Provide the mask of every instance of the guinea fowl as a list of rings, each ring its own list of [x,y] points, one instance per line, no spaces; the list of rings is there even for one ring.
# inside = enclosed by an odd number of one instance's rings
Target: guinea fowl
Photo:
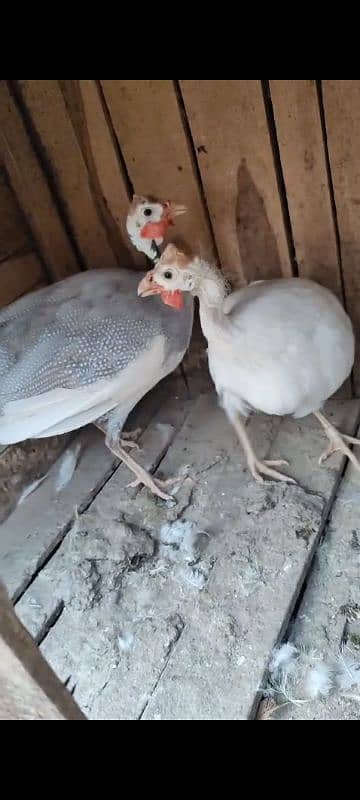
[[[0,444],[13,444],[29,438],[41,438],[72,431],[94,421],[106,434],[106,444],[115,455],[125,462],[136,477],[136,483],[144,483],[158,496],[168,499],[164,484],[154,478],[134,460],[124,448],[136,446],[133,442],[120,440],[122,428],[130,412],[147,392],[180,364],[190,341],[193,317],[193,301],[191,297],[177,316],[155,296],[147,309],[137,296],[139,272],[124,269],[114,270],[101,269],[83,272],[24,297],[0,311]],[[134,196],[127,219],[127,231],[134,246],[156,262],[159,256],[158,248],[175,216],[185,211],[185,207]]]
[[[360,464],[348,444],[360,444],[360,440],[340,433],[326,418],[321,411],[324,404],[349,376],[354,362],[354,337],[351,322],[340,303],[329,290],[311,281],[296,278],[260,281],[228,295],[225,280],[219,271],[198,257],[190,258],[172,245],[168,245],[155,268],[143,278],[138,288],[138,294],[144,297],[165,292],[168,303],[172,292],[186,292],[199,297],[201,326],[208,343],[209,369],[223,407],[236,432],[245,452],[249,469],[256,480],[262,482],[262,475],[289,482],[296,482],[274,468],[288,463],[282,460],[270,461],[257,459],[241,416],[246,418],[253,410],[273,415],[289,415],[300,418],[313,413],[322,425],[329,440],[328,448],[320,458],[320,464],[334,452],[341,451],[360,470]]]

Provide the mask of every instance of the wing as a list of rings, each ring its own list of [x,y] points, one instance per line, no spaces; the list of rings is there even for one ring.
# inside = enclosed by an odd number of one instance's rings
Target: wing
[[[0,409],[8,402],[50,392],[56,389],[70,389],[90,386],[103,378],[110,378],[123,369],[142,352],[148,348],[152,338],[162,333],[162,323],[148,306],[140,306],[136,293],[136,286],[139,280],[138,273],[126,273],[126,282],[121,271],[100,271],[80,274],[69,280],[44,289],[4,310],[0,316]]]
[[[120,403],[126,416],[143,395],[180,363],[190,339],[193,313],[192,298],[186,303],[184,311],[177,313],[165,306],[157,296],[143,302],[136,296],[140,273],[124,270],[95,270],[80,274],[28,296],[0,312],[0,442],[7,443],[41,435],[73,429],[95,419]]]

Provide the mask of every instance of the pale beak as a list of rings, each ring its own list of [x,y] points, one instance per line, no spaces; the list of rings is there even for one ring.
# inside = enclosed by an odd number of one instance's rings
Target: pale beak
[[[186,206],[170,202],[168,203],[167,204],[166,211],[166,215],[172,220],[176,217],[181,215],[187,212],[187,208]]]
[[[141,297],[148,297],[152,295],[161,294],[162,288],[153,280],[153,271],[149,271],[144,277],[139,284],[137,291],[137,295]]]

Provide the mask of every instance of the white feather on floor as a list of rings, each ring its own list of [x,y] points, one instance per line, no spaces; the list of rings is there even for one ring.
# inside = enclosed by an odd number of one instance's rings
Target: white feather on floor
[[[30,494],[32,494],[41,484],[47,476],[45,475],[40,478],[35,480],[26,486],[22,491],[17,502],[17,506],[20,506]]]
[[[61,458],[58,465],[58,471],[55,483],[55,487],[56,493],[61,492],[70,482],[76,469],[81,449],[81,442],[79,442],[67,449]]]
[[[360,688],[360,657],[347,647],[335,657],[331,654],[324,654],[312,648],[287,642],[274,650],[269,665],[267,683],[263,691],[265,696],[273,699],[277,702],[273,709],[285,703],[300,705],[313,701],[327,698],[331,693],[360,700],[356,693]]]
[[[342,693],[352,692],[360,689],[360,658],[355,655],[350,648],[346,647],[339,655],[336,665],[335,672],[335,681],[337,689]]]

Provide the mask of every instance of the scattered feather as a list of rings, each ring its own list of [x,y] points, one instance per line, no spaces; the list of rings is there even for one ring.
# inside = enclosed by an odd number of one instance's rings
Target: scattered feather
[[[118,643],[119,647],[122,652],[129,652],[131,649],[133,645],[134,641],[134,636],[131,632],[127,632],[120,635],[118,637]]]
[[[199,569],[186,567],[179,571],[179,577],[186,583],[199,591],[203,590],[205,586],[207,581],[207,576]]]
[[[360,689],[360,661],[354,653],[347,647],[335,658],[328,655],[321,654],[313,648],[286,643],[274,650],[269,666],[267,684],[263,690],[265,697],[281,704],[285,702],[299,705],[326,698],[331,694],[337,694],[360,701],[360,697],[353,693]]]
[[[328,696],[333,688],[333,674],[330,666],[323,661],[320,661],[309,668],[308,672],[305,677],[305,695],[311,700],[315,700],[319,698]]]
[[[356,689],[360,689],[360,661],[347,646],[343,651],[339,654],[335,669],[335,680],[336,686],[341,693],[346,693]]]
[[[291,643],[287,642],[274,650],[272,658],[269,667],[269,671],[273,673],[289,662],[295,657],[297,652],[297,648]]]
[[[61,492],[70,482],[76,469],[81,449],[81,442],[78,442],[67,450],[60,459],[55,485],[56,493]]]
[[[159,544],[157,571],[166,571],[169,563],[178,567],[174,573],[174,579],[182,583],[186,583],[200,591],[205,587],[211,567],[211,565],[201,561],[201,555],[205,541],[208,534],[202,530],[191,520],[179,519],[162,525],[157,536]]]
[[[34,481],[30,484],[24,488],[18,500],[17,505],[20,506],[30,494],[32,494],[42,483],[45,479],[46,475]]]
[[[319,698],[327,696],[333,688],[334,683],[331,666],[326,663],[316,650],[303,647],[297,647],[289,642],[275,650],[269,665],[269,680],[266,693],[270,696],[283,697],[287,702],[300,705]]]
[[[198,555],[198,547],[199,539],[204,533],[192,521],[180,519],[173,522],[164,524],[160,529],[159,534],[159,540],[163,546],[163,554],[165,554],[166,549],[171,548],[174,553],[181,554],[182,560],[189,562],[195,561]],[[178,560],[177,558],[170,560]]]

